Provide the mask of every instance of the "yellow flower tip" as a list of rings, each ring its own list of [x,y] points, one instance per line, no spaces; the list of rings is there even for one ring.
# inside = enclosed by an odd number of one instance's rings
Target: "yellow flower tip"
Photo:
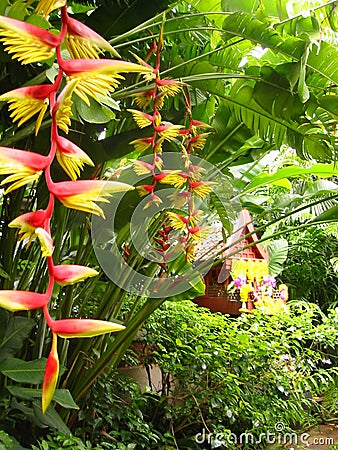
[[[194,149],[201,150],[204,146],[206,142],[207,139],[211,133],[201,133],[203,134],[199,134],[191,138],[189,142],[190,150]]]
[[[162,92],[164,96],[174,96],[179,93],[182,89],[184,85],[183,83],[175,80],[162,79],[164,80],[157,80],[156,84],[157,84],[158,87],[160,92]]]
[[[100,102],[99,95],[106,97],[119,85],[119,80],[125,78],[120,73],[138,72],[143,73],[151,71],[151,70],[136,64],[125,61],[105,59],[74,59],[72,60],[62,60],[61,67],[67,76],[67,82],[74,79],[78,80],[75,90],[76,95],[89,105],[90,103],[88,97],[89,96]]]
[[[186,250],[186,258],[187,262],[192,263],[195,259],[195,243],[192,243],[187,246],[185,252]]]
[[[76,180],[80,175],[80,173],[83,168],[85,163],[86,164],[94,167],[94,164],[90,157],[79,147],[75,144],[64,137],[58,136],[57,139],[57,145],[56,156],[59,163],[64,170],[72,180]]]
[[[57,334],[53,332],[52,348],[47,360],[44,376],[42,387],[42,412],[44,415],[46,411],[53,398],[55,391],[58,379],[59,371],[59,362],[57,350]]]
[[[178,125],[169,124],[167,125],[160,125],[156,127],[155,128],[155,129],[164,140],[170,141],[172,140],[179,135],[180,131],[183,127],[184,126]]]
[[[144,109],[148,107],[151,104],[152,100],[152,93],[151,91],[148,91],[137,94],[134,94],[133,96],[138,107]],[[159,107],[157,103],[156,105],[158,107]]]
[[[181,231],[186,230],[187,226],[187,219],[181,215],[170,211],[166,213],[169,220],[170,225],[175,229]]]
[[[212,190],[212,186],[216,185],[217,183],[216,182],[204,181],[198,181],[190,183],[190,187],[192,188],[194,194],[201,198],[205,198]]]
[[[6,195],[14,190],[15,190],[27,184],[32,183],[38,180],[43,172],[34,172],[30,171],[26,170],[28,171],[21,171],[7,177],[0,183],[1,187],[5,184],[13,182],[13,184],[7,188],[4,192],[4,195]]]
[[[152,165],[143,161],[137,160],[133,162],[133,167],[134,171],[138,176],[147,175],[148,175],[153,172],[153,168],[154,169]]]
[[[20,240],[28,239],[27,246],[28,247],[35,236],[35,232],[36,228],[42,228],[44,225],[46,217],[46,214],[44,210],[36,210],[38,211],[30,212],[26,213],[16,218],[11,222],[7,225],[11,228],[18,228],[19,230],[18,232],[20,236]]]
[[[179,189],[186,183],[187,179],[187,178],[183,176],[182,172],[178,171],[163,172],[164,177],[158,181],[161,183],[163,183],[172,185],[178,189]]]
[[[40,242],[41,249],[43,258],[44,257],[48,257],[52,256],[54,248],[53,242],[51,237],[50,235],[45,229],[41,228],[37,228],[35,231],[35,234],[38,238]]]
[[[150,146],[152,142],[152,138],[151,137],[149,138],[142,138],[136,139],[130,142],[129,143],[129,144],[134,146],[136,150],[140,151],[141,153],[148,149]]]
[[[54,107],[53,112],[57,126],[66,134],[68,134],[69,128],[67,128],[71,125],[72,107],[73,102],[72,99],[72,95],[75,90],[76,85],[78,80],[74,79],[67,83],[58,97],[58,99]]]
[[[132,112],[131,113],[136,123],[140,128],[144,128],[150,125],[154,122],[154,118],[151,115],[138,110],[131,109],[127,109],[128,112]]]
[[[65,43],[72,59],[98,59],[103,52],[103,51],[107,51],[116,57],[121,58],[121,57],[118,53],[104,38],[82,23],[66,15],[67,31],[65,38]]]
[[[44,18],[48,17],[48,16],[53,10],[61,8],[66,5],[67,0],[40,0],[36,8],[36,13],[41,14]]]
[[[211,231],[211,227],[207,226],[194,226],[196,227],[189,228],[190,235],[193,240],[197,242],[199,242],[202,240],[206,239],[209,235]]]

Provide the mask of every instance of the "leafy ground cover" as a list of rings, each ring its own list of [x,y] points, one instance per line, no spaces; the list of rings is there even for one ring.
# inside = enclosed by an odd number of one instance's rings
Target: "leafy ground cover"
[[[338,377],[335,344],[338,331],[338,316],[335,310],[324,316],[318,308],[309,306],[304,303],[292,306],[290,314],[280,316],[244,315],[235,320],[218,314],[214,314],[187,301],[179,303],[167,303],[144,325],[143,338],[148,345],[156,344],[157,349],[150,355],[146,349],[144,359],[146,365],[158,364],[162,372],[162,389],[158,392],[146,392],[142,395],[136,383],[122,378],[116,372],[95,386],[93,407],[87,410],[78,424],[78,434],[87,436],[91,442],[102,443],[102,439],[118,448],[127,448],[137,442],[136,448],[167,448],[169,444],[181,449],[213,448],[221,445],[222,441],[239,439],[245,432],[255,440],[255,448],[264,448],[267,443],[263,437],[276,432],[278,424],[283,424],[284,433],[299,433],[314,425],[337,416]],[[226,442],[229,448],[239,448],[234,442]],[[101,398],[104,394],[106,400],[103,406]],[[251,448],[249,444],[241,448]],[[116,444],[110,441],[123,441]]]

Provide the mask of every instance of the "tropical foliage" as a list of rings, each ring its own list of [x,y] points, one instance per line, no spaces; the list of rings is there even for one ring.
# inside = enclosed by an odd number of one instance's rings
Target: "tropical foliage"
[[[145,288],[128,294],[124,289],[125,273],[113,281],[102,271],[93,250],[89,212],[108,216],[110,210],[94,202],[105,179],[110,180],[100,198],[104,203],[107,194],[132,184],[138,187],[119,199],[114,214],[114,229],[103,235],[109,247],[114,242],[124,262],[151,280],[178,276],[194,266],[194,249],[215,217],[222,221],[226,236],[230,234],[237,211],[244,206],[258,214],[259,232],[267,230],[264,240],[313,224],[337,220],[336,152],[337,148],[337,18],[334,1],[275,2],[200,0],[185,2],[154,1],[145,8],[142,1],[44,2],[0,1],[1,69],[0,89],[1,113],[1,175],[7,176],[1,184],[14,183],[1,196],[0,274],[2,298],[0,320],[0,363],[2,400],[6,413],[0,415],[10,433],[15,435],[18,414],[40,427],[51,426],[67,434],[77,421],[77,408],[85,408],[90,390],[100,374],[116,368],[145,320],[167,299],[190,299],[204,291],[201,276],[192,276],[185,289],[171,295],[163,290],[153,299]],[[138,205],[145,206],[153,220],[147,224],[157,259],[147,262],[132,240],[129,224]],[[106,323],[105,332],[122,327],[114,321],[128,306],[128,313],[123,317],[123,329],[119,335],[56,341],[56,335],[73,338],[84,334],[73,330],[76,318],[96,318],[96,322],[81,321],[87,326]],[[161,212],[161,190],[167,186],[185,199],[185,210],[176,195],[169,214]],[[173,152],[185,158],[183,167],[169,167],[164,154]],[[43,389],[45,414],[41,414],[39,386],[43,379],[47,356],[52,348]],[[173,262],[170,254],[175,240],[180,242],[179,258]],[[54,397],[59,412],[48,405],[55,387],[59,387]],[[307,180],[306,189],[297,193],[299,177]],[[277,186],[283,190],[284,197],[271,195]],[[305,211],[300,224],[290,220]]]

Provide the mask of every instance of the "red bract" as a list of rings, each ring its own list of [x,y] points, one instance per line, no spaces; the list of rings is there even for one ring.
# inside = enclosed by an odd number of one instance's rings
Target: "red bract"
[[[42,387],[42,412],[45,413],[53,397],[55,390],[58,378],[59,370],[59,362],[57,350],[57,336],[54,332],[53,335],[52,348],[47,360],[44,376]]]
[[[118,57],[121,57],[112,46],[101,36],[81,22],[75,19],[71,18],[66,14],[64,15],[67,26],[67,33],[65,39],[66,46],[70,53],[72,58],[99,58],[99,53],[102,53],[102,49],[107,51]]]
[[[19,121],[17,126],[20,126],[37,113],[39,113],[35,128],[37,134],[46,111],[49,105],[50,97],[54,92],[55,89],[53,85],[45,85],[29,86],[13,90],[3,94],[0,97],[0,101],[6,101],[10,104],[8,109],[11,113],[10,116],[14,121]]]
[[[1,183],[1,185],[13,182],[13,184],[4,192],[6,193],[11,191],[31,182],[35,181],[40,177],[42,170],[46,168],[50,162],[49,158],[45,156],[32,152],[4,147],[0,147],[0,175],[9,175]]]
[[[65,138],[57,135],[56,141],[57,145],[56,152],[56,156],[59,163],[71,179],[74,180],[80,175],[81,168],[82,170],[85,163],[91,166],[95,166],[93,162],[87,154],[80,148],[72,142]]]
[[[5,30],[9,30],[16,31],[19,33],[26,34],[36,38],[45,44],[55,48],[60,44],[60,37],[38,26],[15,19],[10,17],[0,16],[0,27]]]
[[[77,265],[70,265],[64,264],[62,265],[58,265],[53,267],[53,274],[56,282],[63,286],[73,284],[84,280],[89,277],[97,276],[98,272],[95,270],[88,267]]]
[[[22,21],[7,17],[0,16],[0,36],[2,36],[1,40],[4,44],[6,51],[11,54],[23,64],[28,64],[45,60],[53,56],[55,48],[60,44],[60,37],[52,33],[37,26]]]
[[[24,166],[34,171],[40,171],[46,168],[50,161],[49,158],[40,154],[23,150],[15,149],[4,147],[0,147],[0,166],[2,166],[6,163],[14,165],[18,164],[19,165]]]
[[[50,325],[52,331],[61,337],[66,338],[74,338],[91,337],[107,333],[119,331],[123,330],[125,327],[122,325],[116,323],[92,319],[63,319],[54,321]]]
[[[99,215],[104,218],[104,215],[102,209],[96,205],[95,201],[102,202],[109,202],[106,198],[111,196],[111,193],[118,192],[122,192],[134,189],[133,187],[124,183],[100,180],[79,180],[77,181],[69,181],[54,183],[50,186],[50,190],[66,207],[83,211]]]
[[[18,228],[19,230],[20,240],[28,239],[27,248],[36,236],[36,230],[44,228],[47,219],[46,210],[39,210],[34,212],[29,212],[22,215],[13,220],[8,226],[12,228]]]
[[[37,293],[28,291],[12,290],[0,290],[0,307],[8,310],[13,312],[17,311],[32,310],[41,308],[47,304],[49,300],[49,296],[45,294]]]
[[[46,100],[55,89],[52,84],[44,84],[40,85],[29,86],[18,88],[11,91],[5,93],[0,96],[0,100],[8,100],[11,98],[23,99],[25,97],[29,97],[33,99],[40,100]]]
[[[90,72],[105,73],[121,73],[119,72],[127,73],[131,72],[142,73],[150,73],[153,71],[146,67],[133,63],[126,61],[107,59],[92,60],[84,59],[77,59],[73,60],[64,60],[60,61],[60,66],[68,76],[70,76],[82,73],[87,73],[88,76]]]
[[[125,78],[119,73],[137,72],[135,73],[152,74],[151,69],[132,63],[124,61],[104,59],[76,59],[74,60],[63,60],[59,61],[60,66],[67,75],[68,82],[75,80],[77,81],[74,91],[76,95],[80,97],[85,103],[90,104],[88,95],[100,102],[100,95],[105,97],[119,85],[119,80]]]

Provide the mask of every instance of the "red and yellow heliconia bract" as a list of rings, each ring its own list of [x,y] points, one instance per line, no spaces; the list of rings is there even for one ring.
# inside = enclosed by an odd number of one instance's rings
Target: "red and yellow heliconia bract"
[[[111,322],[93,319],[61,319],[59,320],[52,321],[49,325],[53,332],[59,336],[65,338],[77,338],[92,337],[100,335],[107,333],[120,331],[126,328],[122,325]]]
[[[52,256],[54,249],[54,244],[51,236],[49,232],[43,228],[38,228],[34,231],[39,240],[41,248],[42,256],[44,257],[48,257]]]
[[[4,147],[0,147],[0,175],[10,175],[1,182],[1,185],[13,182],[13,184],[4,192],[7,193],[29,183],[37,180],[40,176],[43,170],[49,165],[50,161],[48,157],[32,152]]]
[[[49,295],[45,294],[37,293],[29,291],[13,290],[0,290],[0,307],[8,310],[13,312],[38,309],[44,307],[48,303],[49,299]]]
[[[15,89],[5,93],[0,96],[0,101],[5,101],[10,103],[9,110],[11,112],[10,116],[14,122],[19,121],[17,126],[20,126],[36,114],[39,114],[35,126],[35,134],[37,134],[41,125],[42,120],[49,105],[49,100],[50,96],[54,91],[54,86],[46,84],[42,85],[29,86]]]
[[[117,51],[105,39],[81,22],[75,19],[69,17],[65,11],[64,16],[67,27],[67,30],[65,38],[65,43],[72,59],[98,59],[103,50],[107,51],[119,58],[120,56]]]
[[[28,64],[45,60],[50,58],[54,55],[55,49],[60,43],[60,37],[35,25],[31,24],[12,18],[0,16],[0,36],[2,36],[0,40],[4,43],[5,49],[13,58],[17,59],[23,64]]]
[[[132,113],[134,119],[136,123],[140,128],[144,128],[153,124],[155,120],[154,116],[138,110],[131,109],[127,109],[128,112]]]
[[[72,97],[75,87],[78,81],[74,79],[65,85],[58,97],[52,110],[52,116],[55,121],[57,126],[67,135],[69,131],[69,127],[71,123],[70,117],[72,116],[72,103],[73,105]]]
[[[57,351],[57,337],[59,336],[65,338],[78,338],[91,337],[123,330],[125,327],[119,324],[111,322],[92,319],[70,319],[52,320],[49,316],[48,312],[46,310],[48,324],[52,331],[53,338],[51,351],[48,357],[44,377],[42,388],[42,411],[44,414],[53,398],[57,383],[59,371],[59,363]]]
[[[212,187],[217,184],[215,183],[217,182],[205,181],[195,181],[193,182],[189,182],[189,185],[195,195],[203,199],[204,198],[212,191]]]
[[[91,213],[98,215],[104,218],[103,210],[94,201],[109,203],[106,197],[110,197],[112,193],[123,192],[134,189],[134,187],[124,183],[112,181],[96,180],[79,180],[77,181],[67,181],[55,183],[50,187],[50,191],[67,207],[73,209]]]
[[[45,210],[37,210],[37,211],[25,213],[16,218],[11,222],[7,225],[12,228],[19,228],[20,240],[29,239],[27,246],[29,245],[35,236],[36,229],[44,227],[47,218]]]
[[[54,333],[52,333],[52,347],[49,355],[47,361],[44,376],[42,387],[42,413],[45,413],[54,395],[58,379],[59,369],[59,360],[57,350],[57,335]]]
[[[95,270],[91,268],[85,266],[77,265],[71,265],[64,264],[60,265],[53,266],[53,275],[55,280],[59,285],[64,286],[73,284],[79,282],[83,281],[87,278],[97,276],[99,273]]]
[[[57,147],[56,152],[56,156],[59,163],[64,170],[72,180],[76,180],[79,176],[80,172],[83,168],[84,164],[94,166],[93,162],[87,154],[79,147],[75,144],[69,140],[61,136],[57,136],[56,141]]]
[[[142,73],[144,76],[153,77],[153,69],[133,63],[125,61],[105,59],[75,59],[73,60],[63,60],[59,62],[60,66],[67,76],[67,82],[77,80],[74,91],[87,105],[91,105],[88,96],[100,102],[100,95],[105,97],[117,87],[119,83],[118,79],[125,79],[120,73]]]

